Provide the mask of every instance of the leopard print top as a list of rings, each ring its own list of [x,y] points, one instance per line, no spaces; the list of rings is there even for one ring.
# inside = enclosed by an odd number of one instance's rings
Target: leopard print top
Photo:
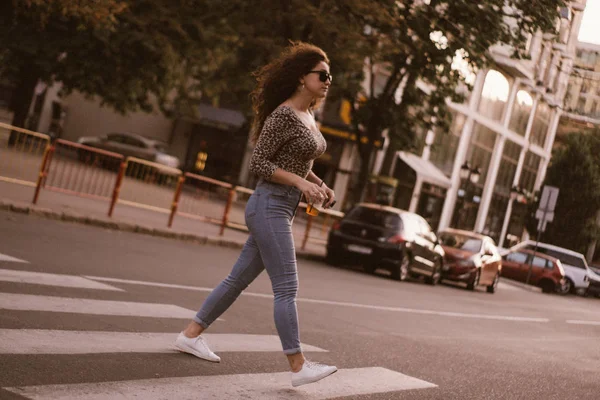
[[[278,106],[266,119],[262,130],[253,152],[250,163],[250,171],[266,180],[270,180],[276,169],[279,168],[305,178],[311,170],[314,160],[323,154],[326,149],[326,142],[321,132],[316,133],[309,129],[289,106]]]

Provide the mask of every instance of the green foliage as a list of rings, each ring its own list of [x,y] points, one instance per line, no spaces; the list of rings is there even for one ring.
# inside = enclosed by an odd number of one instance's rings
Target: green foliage
[[[566,138],[564,147],[560,147],[554,152],[551,164],[548,169],[544,184],[558,187],[560,191],[556,207],[554,221],[548,224],[546,230],[542,235],[543,241],[562,246],[585,253],[587,246],[591,240],[600,238],[600,232],[595,223],[595,216],[600,207],[600,128],[591,134],[571,134]],[[536,235],[535,227],[537,222],[534,218],[535,210],[532,209],[529,217],[528,228],[532,235]]]
[[[209,52],[203,49],[220,45],[219,32],[205,28],[206,22],[217,19],[231,11],[228,6],[218,6],[218,1],[160,0],[104,0],[89,2],[74,0],[55,0],[50,2],[38,0],[16,1],[0,4],[0,61],[0,78],[17,83],[17,92],[32,87],[26,83],[40,79],[49,82],[62,81],[64,93],[76,90],[90,96],[96,95],[106,104],[123,113],[138,110],[150,111],[156,103],[166,113],[197,100],[199,88],[189,85],[189,78],[194,71],[211,62]],[[15,110],[26,105],[14,104]]]
[[[249,113],[250,107],[248,95],[255,83],[250,73],[267,62],[292,40],[308,41],[322,47],[332,60],[331,68],[335,78],[330,97],[348,99],[352,105],[352,124],[366,143],[358,142],[362,161],[359,188],[367,181],[372,143],[381,139],[384,131],[389,130],[393,149],[400,150],[414,146],[415,133],[437,125],[443,128],[449,124],[446,100],[462,101],[456,89],[465,77],[451,66],[456,52],[461,52],[469,69],[476,70],[490,63],[488,48],[502,42],[515,49],[515,58],[524,57],[527,35],[538,30],[555,32],[558,10],[564,0],[484,0],[476,2],[468,0],[290,0],[275,2],[270,0],[97,0],[93,2],[74,0],[14,0],[0,3],[0,77],[17,82],[24,92],[32,90],[31,81],[62,81],[65,93],[75,90],[94,96],[123,113],[138,110],[150,111],[156,103],[166,115],[193,114],[201,95],[225,106],[234,105]],[[376,83],[373,78],[377,67],[386,70],[385,77]],[[417,86],[420,81],[431,89],[427,96]],[[23,111],[29,104],[19,104]]]

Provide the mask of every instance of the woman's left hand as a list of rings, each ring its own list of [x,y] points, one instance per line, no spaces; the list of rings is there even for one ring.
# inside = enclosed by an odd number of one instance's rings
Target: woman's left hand
[[[324,204],[324,208],[330,208],[335,202],[335,195],[333,190],[328,187],[324,186],[326,187],[324,188],[327,194],[327,200]]]

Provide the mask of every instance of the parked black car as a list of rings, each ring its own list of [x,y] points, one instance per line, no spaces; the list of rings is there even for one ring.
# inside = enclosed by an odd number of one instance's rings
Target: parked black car
[[[441,277],[444,253],[435,234],[427,222],[420,215],[392,207],[369,203],[360,203],[352,208],[341,221],[335,224],[330,231],[327,243],[327,262],[333,265],[348,264],[360,264],[369,272],[374,272],[378,268],[389,269],[393,278],[401,281],[405,280],[410,276],[424,276],[427,282],[434,285],[438,283]]]

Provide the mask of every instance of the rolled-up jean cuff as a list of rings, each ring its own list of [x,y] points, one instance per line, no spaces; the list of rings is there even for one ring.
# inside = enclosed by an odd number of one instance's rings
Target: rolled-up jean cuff
[[[197,323],[203,327],[205,329],[207,329],[209,326],[210,325],[200,319],[196,316],[193,319],[193,321]]]
[[[302,351],[301,347],[297,347],[299,348],[289,349],[287,349],[283,350],[284,354],[287,355],[291,355],[301,353]]]

